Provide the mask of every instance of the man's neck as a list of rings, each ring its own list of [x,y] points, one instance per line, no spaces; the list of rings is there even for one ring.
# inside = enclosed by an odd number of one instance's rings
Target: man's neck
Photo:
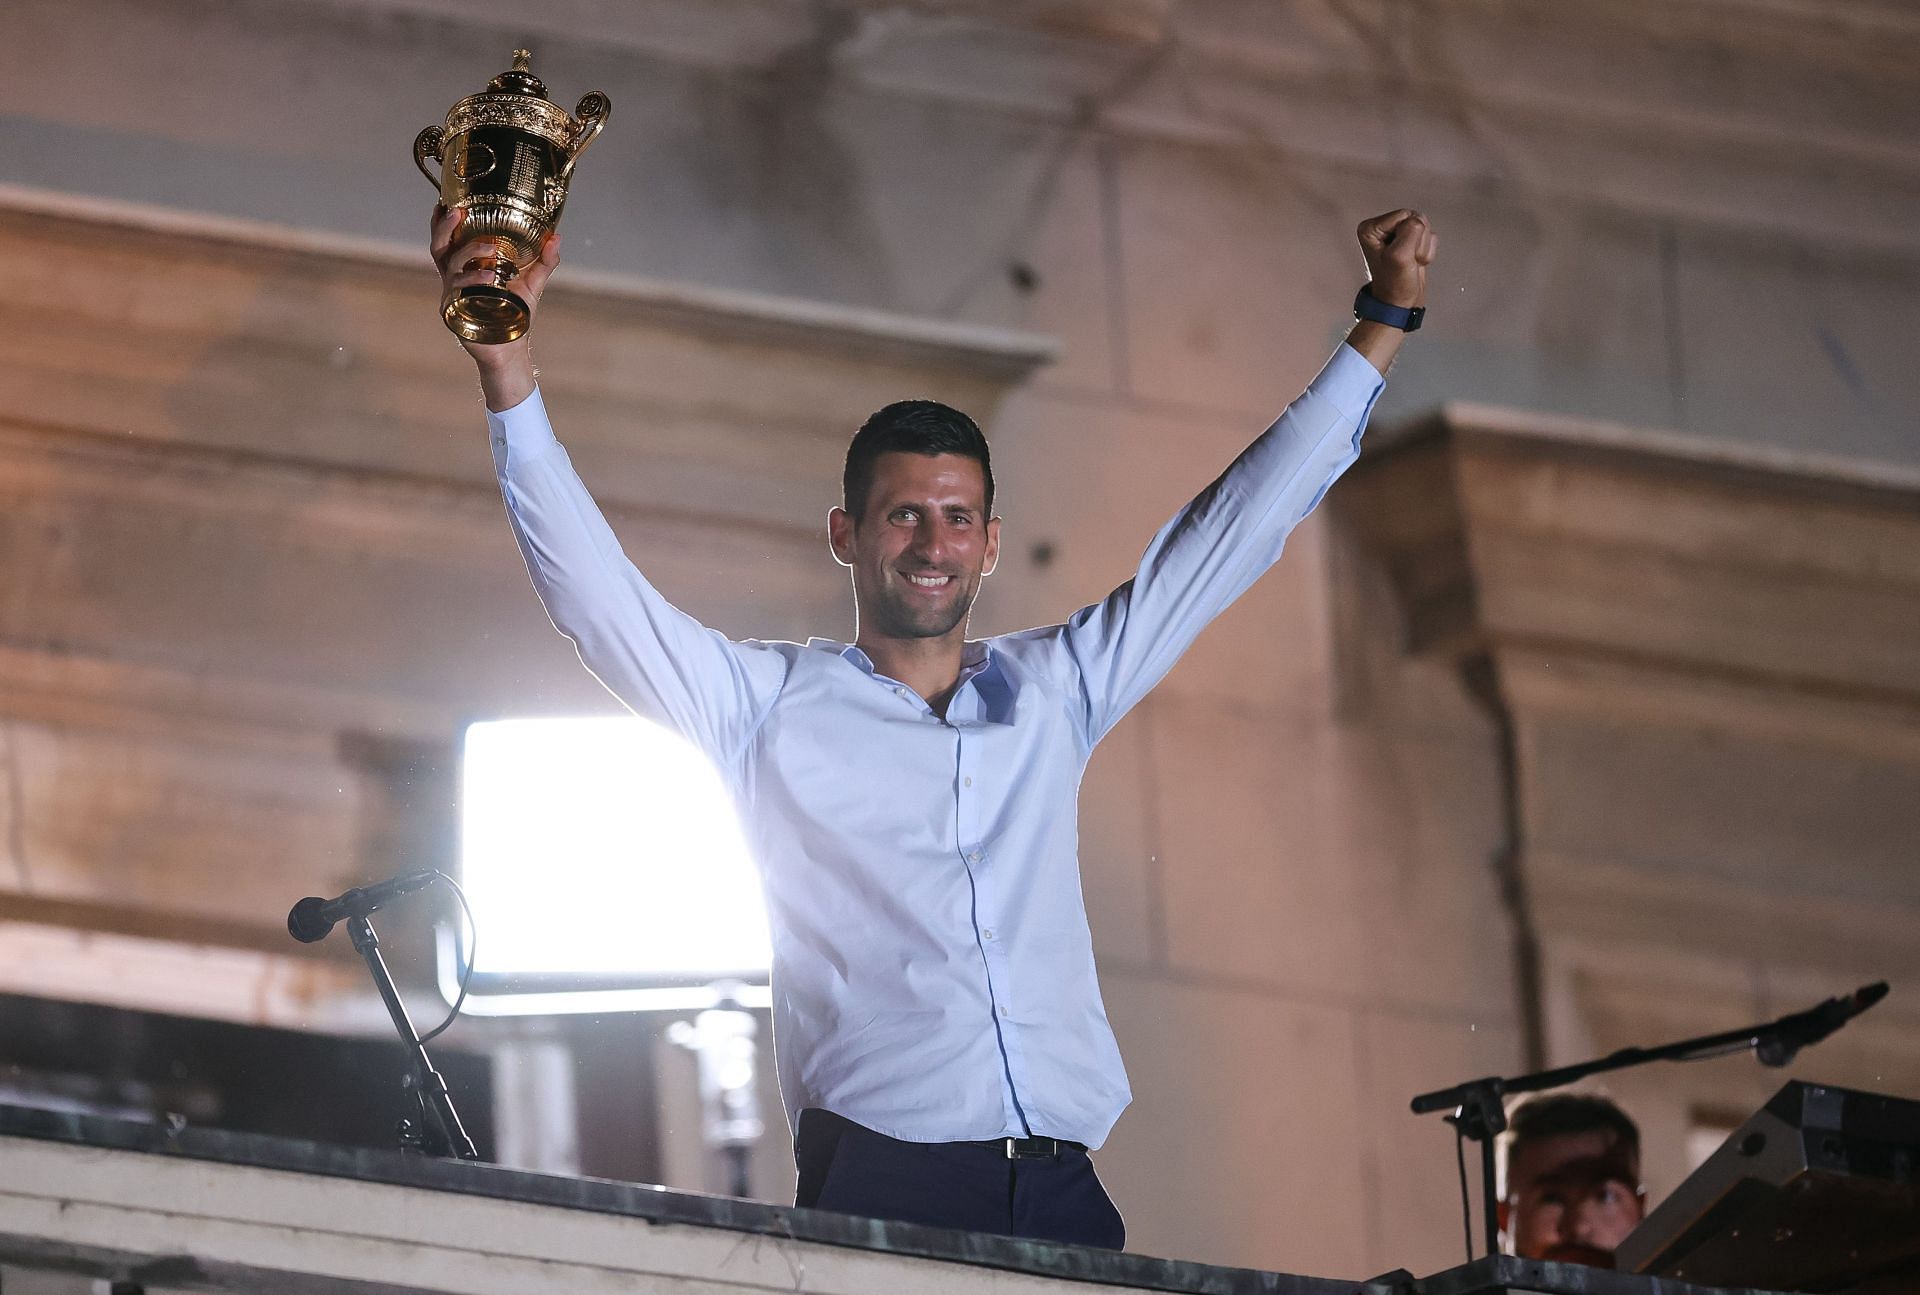
[[[956,689],[963,666],[965,647],[964,629],[957,629],[952,634],[932,639],[902,639],[860,636],[855,643],[867,656],[877,672],[902,683],[922,697],[936,713],[944,717],[947,705]]]

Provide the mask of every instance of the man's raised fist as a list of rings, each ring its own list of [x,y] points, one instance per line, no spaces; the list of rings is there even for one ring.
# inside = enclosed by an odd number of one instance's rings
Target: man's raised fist
[[[1409,308],[1425,306],[1426,272],[1437,250],[1438,237],[1423,214],[1411,209],[1399,209],[1361,222],[1357,231],[1375,298],[1390,305]]]

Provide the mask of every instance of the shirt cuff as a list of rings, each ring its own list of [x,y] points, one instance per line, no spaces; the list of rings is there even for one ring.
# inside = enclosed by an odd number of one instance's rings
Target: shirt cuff
[[[509,463],[526,462],[539,457],[558,446],[540,392],[537,386],[524,400],[504,411],[486,413],[490,441],[497,460],[503,468]]]
[[[1307,388],[1313,395],[1330,401],[1358,425],[1364,425],[1373,405],[1384,388],[1384,379],[1374,365],[1344,341]]]

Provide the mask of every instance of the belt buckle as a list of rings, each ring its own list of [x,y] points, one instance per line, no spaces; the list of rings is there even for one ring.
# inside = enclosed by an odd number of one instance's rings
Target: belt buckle
[[[1059,1143],[1057,1139],[1047,1137],[1019,1138],[1009,1137],[1003,1140],[1008,1160],[1023,1158],[1052,1158],[1059,1154]]]

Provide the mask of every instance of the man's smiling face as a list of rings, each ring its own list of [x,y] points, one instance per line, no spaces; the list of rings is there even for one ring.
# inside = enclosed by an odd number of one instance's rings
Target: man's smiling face
[[[837,507],[830,517],[830,536],[835,556],[852,570],[860,637],[904,640],[938,638],[962,632],[982,579],[997,562],[999,522],[986,516],[984,473],[978,461],[961,455],[890,452],[875,459],[871,484],[858,519]]]

